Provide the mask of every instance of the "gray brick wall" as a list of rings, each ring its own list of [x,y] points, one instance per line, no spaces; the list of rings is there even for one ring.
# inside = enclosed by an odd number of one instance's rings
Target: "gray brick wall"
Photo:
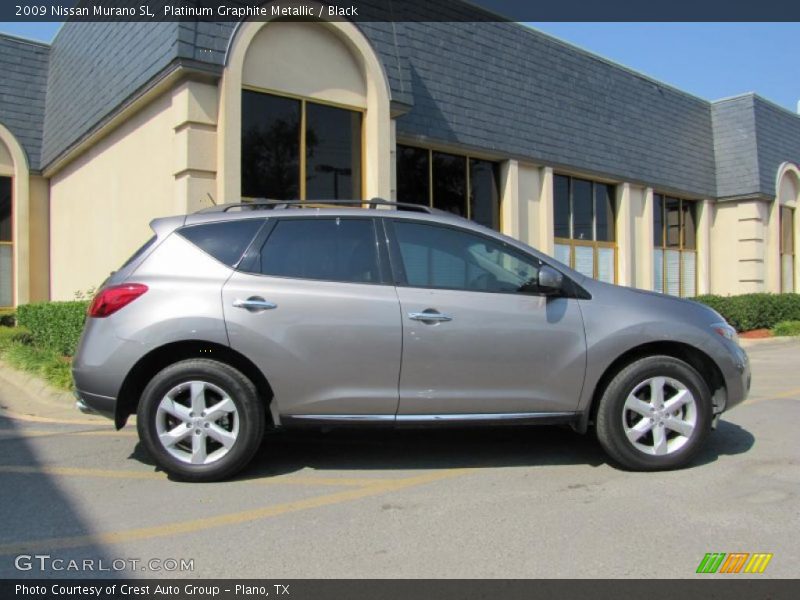
[[[414,109],[398,120],[398,134],[429,137],[438,140],[604,174],[704,196],[715,196],[714,158],[709,104],[519,25],[508,23],[405,23],[414,97]]]
[[[752,94],[718,101],[712,104],[712,119],[714,138],[714,149],[716,160],[717,197],[728,197],[759,193],[759,168],[756,147],[756,127]]]
[[[780,165],[787,161],[800,165],[800,116],[778,106],[758,96],[753,96],[756,128],[756,138],[758,153],[760,191],[769,196],[774,196],[776,192],[775,188],[777,171]]]
[[[78,140],[129,98],[178,56],[178,23],[154,23],[68,22],[63,25],[52,46],[44,123],[44,143],[41,162],[46,165]]]
[[[3,35],[0,35],[0,121],[16,138],[26,153],[30,168],[37,171],[40,167],[40,161],[45,104],[49,50],[48,46]]]

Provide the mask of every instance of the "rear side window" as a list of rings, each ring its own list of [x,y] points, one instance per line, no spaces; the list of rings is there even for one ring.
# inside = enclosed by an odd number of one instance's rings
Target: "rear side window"
[[[374,225],[371,219],[346,219],[340,218],[316,219],[287,219],[278,221],[261,251],[261,274],[273,276],[355,283],[381,283],[378,254]]]
[[[128,266],[144,254],[155,242],[157,238],[156,236],[152,236],[149,240],[136,251],[120,268],[120,270],[125,268]]]
[[[186,227],[178,231],[180,235],[216,259],[225,264],[232,267],[237,264],[264,222],[262,219],[244,219],[239,220],[219,222]]]

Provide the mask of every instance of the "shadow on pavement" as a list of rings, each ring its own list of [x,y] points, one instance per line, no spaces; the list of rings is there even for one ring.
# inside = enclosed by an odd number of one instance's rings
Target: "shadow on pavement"
[[[34,472],[46,466],[39,460],[35,446],[35,438],[24,438],[24,428],[20,428],[12,418],[0,417],[0,428],[10,435],[0,441],[1,464],[33,469],[32,473],[3,473],[0,506],[3,524],[0,530],[0,578],[58,579],[95,577],[112,578],[125,575],[112,569],[113,559],[101,545],[92,539],[94,528],[82,517],[82,512],[90,512],[93,507],[85,505],[78,507],[65,486],[61,485],[57,478],[44,472]],[[51,549],[38,542],[55,537],[88,537],[87,543],[73,549]],[[84,568],[84,561],[92,561],[91,568]],[[110,571],[100,571],[101,567],[108,567]]]
[[[591,431],[583,436],[568,428],[555,426],[517,427],[508,426],[491,429],[473,428],[469,429],[369,430],[342,429],[326,432],[311,430],[282,431],[269,433],[253,461],[236,479],[243,480],[290,474],[307,468],[318,470],[397,470],[506,467],[523,466],[585,465],[595,467],[608,463],[607,457]],[[754,436],[738,425],[722,421],[689,468],[714,462],[718,457],[744,453],[754,445]],[[151,466],[155,464],[141,443],[137,444],[128,458]]]
[[[715,461],[721,456],[730,456],[744,453],[751,449],[755,442],[754,436],[748,431],[739,425],[721,420],[716,431],[713,431],[706,443],[693,463],[693,466],[704,465]]]

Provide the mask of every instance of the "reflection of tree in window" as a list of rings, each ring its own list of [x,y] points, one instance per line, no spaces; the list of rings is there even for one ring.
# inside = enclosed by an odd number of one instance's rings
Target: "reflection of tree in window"
[[[462,216],[466,216],[466,161],[463,157],[437,152],[433,152],[433,207]]]
[[[265,197],[279,199],[290,199],[299,197],[300,101],[247,91],[242,92],[242,194],[246,197]]]
[[[424,149],[406,146],[397,146],[397,198],[399,202],[412,203],[428,206],[430,202],[429,151]]]
[[[334,107],[307,102],[306,107],[306,199],[355,199],[361,197],[361,113]]]

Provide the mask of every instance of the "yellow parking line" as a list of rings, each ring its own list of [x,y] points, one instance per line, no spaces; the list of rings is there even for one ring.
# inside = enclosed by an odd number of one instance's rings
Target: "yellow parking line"
[[[236,525],[302,511],[348,502],[401,490],[469,473],[473,469],[447,469],[396,480],[376,483],[372,485],[325,495],[237,512],[154,526],[80,536],[54,538],[4,544],[0,545],[0,555],[8,555],[73,548],[97,544],[116,544],[192,533],[225,526]]]
[[[162,480],[166,479],[166,475],[162,473],[147,471],[112,470],[85,468],[59,467],[6,466],[4,466],[0,466],[0,473],[17,474],[35,474],[65,476],[98,477],[101,478],[124,479],[158,479]]]
[[[19,421],[43,423],[93,425],[106,424],[110,421],[99,417],[95,419],[58,419],[33,415],[29,415],[6,410],[0,409],[0,418],[6,418]]]
[[[71,435],[109,437],[123,436],[132,437],[138,434],[134,431],[97,430],[87,431],[52,430],[38,429],[18,429],[4,428],[0,430],[0,439],[8,439],[32,437],[53,436],[73,436]]]
[[[795,388],[781,393],[768,396],[770,397],[748,399],[744,404],[752,404],[772,400],[791,398],[796,399],[800,399],[800,388]]]
[[[110,470],[74,467],[60,467],[7,465],[0,467],[0,473],[17,474],[35,474],[78,477],[124,479],[135,479],[166,480],[168,476],[164,472],[121,470]],[[389,478],[347,478],[286,475],[284,476],[266,476],[260,479],[243,480],[243,482],[261,485],[295,485],[302,486],[365,487],[380,484],[403,482],[404,478],[397,479]]]

